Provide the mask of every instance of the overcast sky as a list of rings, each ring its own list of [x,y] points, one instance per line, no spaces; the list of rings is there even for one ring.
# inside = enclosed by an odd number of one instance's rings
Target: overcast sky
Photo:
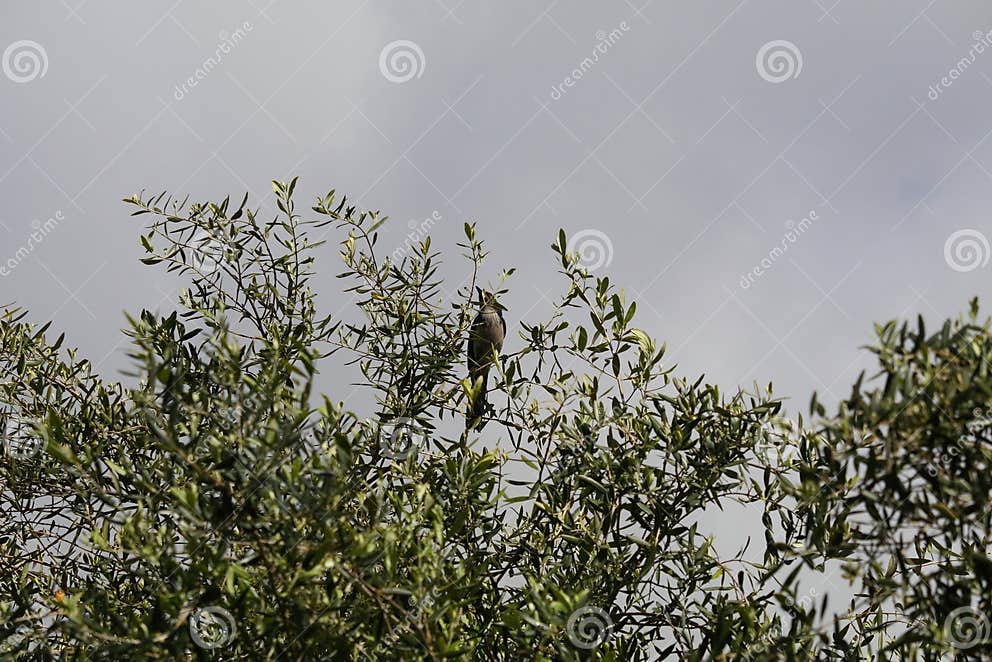
[[[992,10],[977,0],[819,0],[584,3],[456,0],[311,2],[265,1],[126,3],[85,0],[21,4],[6,0],[0,25],[3,74],[0,78],[0,303],[17,301],[39,322],[50,320],[108,377],[126,367],[123,312],[167,307],[180,283],[138,262],[140,223],[119,200],[142,188],[216,200],[250,191],[257,203],[268,195],[270,179],[299,176],[300,209],[332,187],[391,217],[382,246],[399,246],[412,221],[432,217],[436,246],[454,253],[464,220],[475,220],[492,253],[490,279],[504,266],[519,267],[510,284],[508,323],[539,319],[562,286],[549,247],[558,227],[589,240],[587,256],[640,303],[638,325],[667,343],[684,376],[703,374],[727,388],[771,381],[794,409],[804,409],[814,388],[834,402],[869,362],[860,347],[871,340],[873,321],[923,314],[934,322],[963,311],[970,296],[988,294],[992,187],[992,45]],[[332,311],[342,307],[336,250],[329,244],[319,265],[322,301]]]

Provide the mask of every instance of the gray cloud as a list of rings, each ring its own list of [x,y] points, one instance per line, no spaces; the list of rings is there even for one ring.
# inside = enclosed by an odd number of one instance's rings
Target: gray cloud
[[[847,1],[703,3],[674,7],[652,1],[573,7],[562,4],[395,3],[343,2],[303,7],[285,1],[144,7],[69,0],[61,5],[12,5],[0,30],[0,50],[25,39],[41,46],[48,66],[32,80],[28,55],[15,73],[1,77],[0,261],[29,243],[33,225],[63,211],[65,219],[0,281],[4,301],[17,300],[39,321],[50,319],[110,376],[127,364],[118,329],[125,311],[169,303],[177,282],[138,263],[137,224],[118,200],[140,188],[217,198],[247,190],[264,199],[270,179],[301,175],[300,191],[307,199],[334,187],[394,217],[384,245],[402,246],[411,220],[440,216],[431,230],[439,247],[454,250],[463,220],[476,220],[492,251],[491,278],[504,266],[519,266],[508,301],[511,316],[539,317],[559,284],[547,246],[560,225],[570,234],[592,228],[608,235],[614,254],[607,271],[640,301],[641,325],[667,342],[683,371],[730,386],[770,381],[800,409],[815,388],[836,399],[868,360],[859,347],[870,339],[871,321],[920,313],[934,320],[961,312],[970,296],[987,294],[987,270],[955,271],[944,262],[944,241],[964,227],[992,236],[990,221],[992,52],[977,56],[934,101],[928,91],[970,52],[976,32],[992,29],[992,15],[979,3],[858,3]],[[795,43],[803,61],[799,74],[774,83],[760,76],[755,59],[762,46],[777,39]],[[381,49],[399,39],[414,42],[422,52],[420,76],[393,83],[379,69]],[[746,290],[739,282],[813,209],[820,217]],[[346,304],[333,279],[336,255],[327,247],[321,297],[331,311]],[[628,28],[603,51],[603,37],[623,25]],[[227,43],[245,21],[253,26],[234,45]],[[462,273],[453,258],[447,272],[455,279]]]

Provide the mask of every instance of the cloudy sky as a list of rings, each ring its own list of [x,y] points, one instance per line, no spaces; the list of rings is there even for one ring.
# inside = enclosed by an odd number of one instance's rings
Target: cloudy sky
[[[507,321],[538,320],[562,287],[549,246],[559,227],[639,303],[639,325],[666,342],[682,373],[732,387],[772,381],[794,409],[804,409],[814,388],[834,402],[869,362],[861,347],[872,339],[872,321],[922,314],[934,323],[963,311],[970,296],[987,294],[992,176],[992,10],[977,0],[813,0],[584,3],[462,0],[293,2],[286,0],[138,3],[85,0],[21,4],[6,1],[0,23],[0,194],[0,303],[17,302],[39,322],[50,320],[108,377],[125,368],[124,311],[170,307],[180,282],[138,263],[140,223],[119,200],[143,188],[214,200],[247,192],[273,209],[268,181],[299,176],[300,209],[332,187],[391,217],[382,246],[400,246],[411,224],[433,216],[435,244],[453,257],[464,220],[475,220],[492,253],[490,279],[503,267],[514,266]],[[319,267],[322,301],[330,312],[348,304],[333,276],[340,269],[332,244]]]

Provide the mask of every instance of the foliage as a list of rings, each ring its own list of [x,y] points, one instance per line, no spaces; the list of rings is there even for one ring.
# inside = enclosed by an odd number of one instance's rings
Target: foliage
[[[465,378],[464,343],[486,254],[472,224],[464,227],[465,280],[448,296],[429,237],[403,254],[378,252],[382,214],[357,209],[332,192],[316,201],[310,221],[294,208],[295,181],[273,184],[279,214],[267,221],[246,202],[191,204],[164,195],[126,200],[149,219],[144,259],[190,279],[179,310],[162,316],[147,310],[128,320],[136,385],[107,382],[14,308],[0,317],[0,384],[5,440],[0,472],[0,654],[28,659],[605,659],[838,659],[989,654],[988,643],[965,640],[957,616],[985,627],[992,573],[989,549],[989,335],[976,313],[931,335],[893,323],[879,327],[877,388],[859,381],[833,416],[813,397],[813,425],[788,427],[769,388],[723,394],[716,386],[678,376],[663,347],[633,324],[637,309],[608,279],[585,272],[560,232],[551,246],[564,280],[548,320],[516,320],[492,386],[494,407],[481,433],[460,425],[473,387]],[[342,280],[361,312],[360,322],[319,314],[310,284],[320,243],[312,236],[328,225],[341,234]],[[355,366],[377,406],[363,417],[314,390],[315,374],[347,365]],[[725,508],[751,513],[758,524],[746,547],[730,553],[706,524],[708,515]],[[801,586],[841,563],[855,594],[846,610],[810,599]]]

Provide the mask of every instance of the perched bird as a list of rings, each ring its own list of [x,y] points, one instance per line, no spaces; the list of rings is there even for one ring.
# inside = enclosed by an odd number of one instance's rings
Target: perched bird
[[[506,331],[506,324],[502,313],[505,308],[497,301],[494,293],[477,289],[479,296],[479,311],[470,328],[467,346],[467,360],[470,381],[474,389],[477,382],[481,377],[481,387],[476,396],[470,400],[467,425],[471,425],[471,421],[478,420],[485,413],[487,405],[487,381],[489,369],[497,359],[503,345]]]

